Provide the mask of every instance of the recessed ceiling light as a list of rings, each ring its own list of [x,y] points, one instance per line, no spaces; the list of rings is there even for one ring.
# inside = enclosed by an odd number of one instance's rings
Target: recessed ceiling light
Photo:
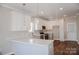
[[[40,14],[44,14],[44,11],[41,11]]]
[[[63,8],[59,8],[59,10],[63,10]]]
[[[67,15],[64,15],[65,18]]]

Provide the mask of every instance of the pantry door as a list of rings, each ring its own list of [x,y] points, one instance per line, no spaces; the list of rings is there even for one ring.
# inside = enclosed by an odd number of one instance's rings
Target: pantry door
[[[67,40],[77,40],[76,27],[76,23],[68,23],[67,26]]]

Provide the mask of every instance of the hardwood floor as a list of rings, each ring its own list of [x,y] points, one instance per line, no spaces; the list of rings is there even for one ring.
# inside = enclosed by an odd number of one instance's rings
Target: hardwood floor
[[[54,43],[54,55],[79,55],[79,46],[77,42],[75,41],[63,41],[55,40]]]

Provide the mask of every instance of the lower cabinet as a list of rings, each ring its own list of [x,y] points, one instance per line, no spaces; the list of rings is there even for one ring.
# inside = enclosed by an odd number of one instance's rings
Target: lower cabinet
[[[15,55],[48,55],[53,54],[53,49],[52,48],[54,46],[50,45],[42,45],[36,44],[24,43],[16,42],[11,43],[13,44],[13,50],[15,51]],[[52,46],[52,47],[51,47],[51,46]]]

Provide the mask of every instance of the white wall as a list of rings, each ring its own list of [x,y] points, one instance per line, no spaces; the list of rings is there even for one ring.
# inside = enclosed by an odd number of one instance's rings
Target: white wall
[[[77,39],[79,42],[79,14],[77,17],[76,23],[77,21]]]
[[[7,50],[8,46],[7,45],[7,41],[5,40],[8,35],[8,34],[10,30],[11,24],[10,26],[11,22],[11,14],[9,9],[5,8],[4,8],[0,6],[0,50],[1,48],[2,52],[6,52],[4,51]]]

